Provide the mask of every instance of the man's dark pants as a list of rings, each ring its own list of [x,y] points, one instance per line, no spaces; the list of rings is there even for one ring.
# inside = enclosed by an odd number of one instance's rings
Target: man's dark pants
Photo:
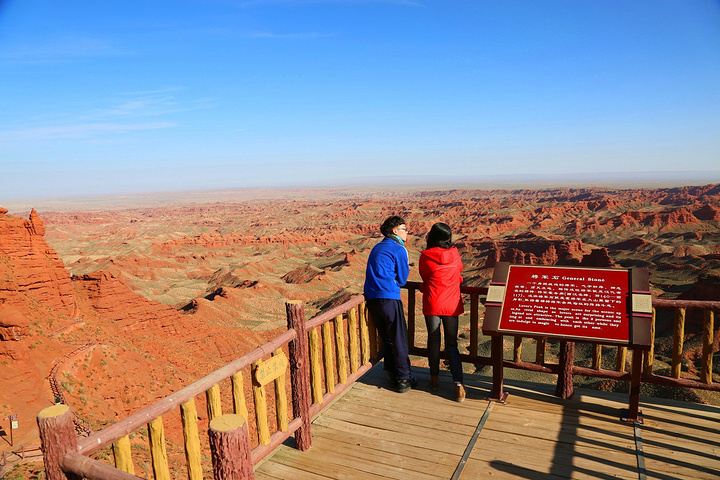
[[[407,328],[402,301],[394,299],[371,299],[367,301],[367,306],[384,344],[384,370],[395,375],[396,380],[410,380],[410,365],[407,342]]]

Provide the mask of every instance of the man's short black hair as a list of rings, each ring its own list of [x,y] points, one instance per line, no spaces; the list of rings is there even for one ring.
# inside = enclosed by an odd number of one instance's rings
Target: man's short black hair
[[[380,229],[382,234],[386,237],[393,235],[393,230],[397,227],[406,223],[404,219],[398,216],[391,216],[384,221]]]

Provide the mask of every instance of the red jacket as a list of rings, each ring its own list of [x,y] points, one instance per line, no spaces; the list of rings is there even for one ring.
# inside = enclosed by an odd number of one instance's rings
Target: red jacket
[[[461,274],[463,266],[458,250],[454,247],[447,249],[440,247],[435,247],[422,252],[419,261],[419,271],[424,283],[421,289],[423,293],[423,315],[457,316],[464,312],[464,307],[460,291],[462,280]]]

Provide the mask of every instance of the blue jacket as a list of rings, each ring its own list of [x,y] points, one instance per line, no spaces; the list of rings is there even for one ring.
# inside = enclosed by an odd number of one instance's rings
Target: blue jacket
[[[400,293],[400,287],[406,283],[409,275],[409,263],[407,250],[395,240],[390,238],[385,238],[372,249],[368,259],[364,288],[365,299],[373,299],[380,298],[401,300]]]

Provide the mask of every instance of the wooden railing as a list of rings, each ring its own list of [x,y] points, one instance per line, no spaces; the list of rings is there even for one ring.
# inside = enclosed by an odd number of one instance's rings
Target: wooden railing
[[[85,478],[98,480],[135,479],[130,434],[147,428],[148,446],[154,479],[185,478],[202,479],[202,471],[211,469],[207,457],[202,458],[201,437],[209,449],[216,478],[253,478],[252,467],[294,433],[297,449],[304,450],[311,446],[310,419],[380,360],[375,328],[367,314],[363,295],[358,296],[305,322],[303,305],[299,302],[287,302],[288,330],[273,340],[181,390],[86,438],[77,440],[72,423],[72,413],[65,404],[49,407],[38,416],[48,480]],[[642,382],[719,391],[720,384],[712,382],[714,311],[720,309],[720,302],[682,301],[653,299],[653,333],[657,310],[675,309],[674,334],[671,376],[653,374],[654,348],[644,357]],[[629,381],[632,375],[626,371],[627,348],[593,344],[592,366],[588,367],[572,365],[572,374]],[[688,310],[704,310],[701,379],[680,378],[686,315]],[[482,300],[487,294],[487,288],[461,287],[461,292],[470,298],[469,353],[460,355],[463,362],[479,365],[493,365],[492,356],[478,356],[481,327],[480,318]],[[186,462],[185,473],[171,476],[162,416],[180,409]],[[514,337],[513,359],[502,360],[503,367],[555,374],[561,370],[559,364],[546,361],[546,344],[543,338],[534,338],[536,349],[534,362],[522,361],[523,337]],[[411,355],[427,356],[427,349],[416,345],[416,293],[420,287],[420,283],[408,282],[408,342]],[[232,414],[222,415],[221,383],[230,380]],[[194,399],[205,394],[208,420],[201,431]],[[243,372],[248,369],[252,384],[252,417],[246,406]],[[616,348],[614,369],[602,368],[602,352],[604,348]],[[115,466],[90,457],[111,445]],[[293,418],[288,413],[285,373],[289,363]],[[268,414],[266,385],[273,383],[275,413]],[[257,432],[257,443],[251,450],[248,423],[253,423]],[[241,442],[241,446],[225,448],[233,442]],[[135,443],[134,451],[143,450]],[[283,359],[287,349],[289,360]]]
[[[720,383],[713,382],[712,376],[713,366],[714,324],[715,311],[720,311],[720,301],[700,301],[653,299],[653,319],[651,333],[655,344],[655,332],[657,316],[659,311],[674,310],[672,354],[670,376],[658,375],[653,372],[655,356],[655,345],[652,346],[644,360],[643,367],[643,382],[672,386],[685,387],[707,390],[720,391]],[[683,352],[685,340],[685,327],[688,314],[694,311],[702,313],[701,366],[698,381],[681,376]]]
[[[720,391],[720,383],[712,381],[714,333],[714,311],[720,311],[720,301],[702,301],[653,299],[653,311],[651,329],[653,344],[643,358],[643,367],[642,382],[675,387],[682,387],[716,391]],[[572,374],[593,377],[630,381],[631,373],[627,371],[628,359],[628,347],[606,346],[595,342],[593,347],[592,363],[590,367],[572,365]],[[542,338],[527,338],[514,335],[513,360],[503,360],[503,367],[555,374],[560,374],[560,364],[546,362],[546,340]],[[703,310],[702,347],[701,371],[698,380],[681,376],[681,371],[685,334],[686,315],[690,311]],[[658,311],[670,310],[674,310],[674,321],[672,359],[670,375],[658,375],[653,372],[655,357],[655,333]],[[470,343],[468,347],[469,354],[460,354],[463,362],[479,365],[492,365],[492,356],[478,356],[478,350],[481,327],[479,307],[487,293],[487,288],[473,287],[461,287],[461,293],[470,297]],[[416,345],[416,293],[420,290],[421,282],[409,282],[404,286],[408,291],[408,340],[410,353],[414,355],[427,356],[427,348]],[[523,344],[529,341],[535,342],[536,349],[534,362],[521,361]],[[602,368],[602,353],[604,349],[616,349],[614,365],[610,368]],[[442,351],[441,358],[448,358]]]
[[[210,468],[206,457],[203,463],[201,437],[210,451],[215,478],[252,478],[253,466],[294,433],[297,449],[305,450],[311,446],[310,419],[326,405],[372,367],[377,358],[371,358],[370,352],[378,352],[375,330],[367,315],[363,295],[357,297],[306,322],[302,302],[286,303],[288,330],[269,342],[179,391],[86,438],[78,440],[72,427],[72,413],[66,405],[55,405],[40,412],[38,419],[48,480],[85,478],[99,480],[122,479],[136,479],[130,434],[147,429],[147,447],[135,445],[135,452],[149,449],[153,478],[160,480],[183,477],[194,480],[203,478],[203,471]],[[164,428],[163,416],[179,409],[182,424],[185,461],[184,472],[171,471]],[[221,383],[230,380],[232,413],[222,415]],[[252,384],[252,419],[246,406],[243,371],[248,369]],[[203,423],[202,436],[195,400],[204,394],[207,408],[207,424]],[[114,466],[91,457],[111,445]],[[274,392],[274,414],[268,414],[266,385],[272,383]],[[288,414],[288,396],[286,392],[286,373],[289,365],[292,406],[292,420]],[[257,445],[250,450],[248,422],[253,422],[257,433]],[[274,415],[275,422],[271,428],[270,421]]]

